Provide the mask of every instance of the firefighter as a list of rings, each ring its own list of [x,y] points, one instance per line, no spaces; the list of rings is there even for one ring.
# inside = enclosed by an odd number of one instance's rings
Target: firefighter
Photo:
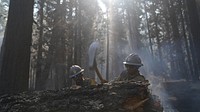
[[[144,82],[142,81],[146,81],[145,77],[139,73],[139,69],[142,65],[143,67],[143,65],[139,56],[133,53],[129,55],[128,55],[123,63],[126,69],[126,70],[123,71],[117,79],[117,81],[122,81],[129,80],[140,81]]]
[[[74,80],[75,84],[75,85],[79,86],[83,86],[96,85],[96,81],[92,79],[84,77],[83,72],[84,72],[84,68],[83,70],[80,66],[76,65],[72,65],[70,68],[70,78]]]

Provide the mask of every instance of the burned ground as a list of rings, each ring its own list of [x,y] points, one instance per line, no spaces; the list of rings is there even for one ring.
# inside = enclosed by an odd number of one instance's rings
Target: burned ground
[[[162,108],[160,105],[156,107],[161,107],[161,108],[157,108],[159,110],[155,110],[156,108],[154,108],[156,103],[153,99],[155,97],[150,94],[148,87],[149,83],[133,82],[120,82],[111,84],[110,83],[93,86],[83,87],[78,87],[64,88],[60,90],[56,91],[52,90],[41,91],[25,92],[13,95],[4,95],[0,97],[0,112],[95,112],[133,112],[156,112],[162,111]]]
[[[179,112],[200,112],[200,105],[199,107],[200,99],[200,82],[183,81],[179,80],[181,81],[168,81],[163,83],[163,86],[166,91],[165,91],[167,95],[166,97],[165,95],[165,101],[167,101],[171,106],[171,108],[173,108],[177,110]]]

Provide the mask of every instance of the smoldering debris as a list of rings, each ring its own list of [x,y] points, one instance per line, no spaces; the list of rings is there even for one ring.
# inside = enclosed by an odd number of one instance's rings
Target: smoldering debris
[[[63,89],[55,91],[51,90],[42,91],[26,92],[21,93],[13,95],[4,95],[0,97],[0,108],[1,112],[57,112],[113,112],[125,112],[129,111],[134,112],[162,112],[162,107],[160,104],[158,98],[156,101],[154,95],[151,95],[148,89],[148,83],[136,82],[116,82],[118,83],[112,82],[114,83],[109,83],[92,86],[82,87],[63,88]]]

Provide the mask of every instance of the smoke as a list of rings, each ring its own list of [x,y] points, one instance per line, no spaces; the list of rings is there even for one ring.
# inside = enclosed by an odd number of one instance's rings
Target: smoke
[[[176,106],[172,102],[178,103],[177,98],[172,96],[173,93],[171,92],[168,91],[170,90],[163,85],[168,79],[169,74],[166,73],[168,73],[167,69],[163,69],[168,67],[166,66],[162,66],[160,65],[164,64],[152,57],[152,56],[148,49],[141,49],[143,50],[139,50],[137,53],[140,57],[144,66],[143,65],[140,69],[141,74],[144,75],[147,80],[149,80],[150,84],[149,88],[151,92],[153,95],[157,95],[161,101],[161,103],[164,108],[164,112],[180,112],[182,111],[178,111]],[[124,61],[127,56],[131,53],[133,53],[130,48],[128,43],[129,42],[121,40],[123,41],[118,41],[117,46],[117,47],[113,45],[117,45],[112,43],[110,45],[110,53],[109,51],[110,59],[109,66],[110,72],[109,77],[110,75],[110,80],[111,80],[118,76],[124,69],[123,61]],[[105,50],[99,50],[101,51],[97,56],[97,63],[100,63],[100,57],[104,57],[104,61],[101,62],[101,64],[98,64],[98,68],[100,68],[100,72],[104,75],[103,77],[105,77],[106,72],[105,57],[106,46],[102,46],[102,44],[100,48]],[[175,93],[179,93],[180,90],[177,90],[175,87],[173,92]],[[185,88],[182,86],[177,86],[177,88]],[[116,52],[118,51],[123,51],[121,52]],[[114,57],[116,59],[118,60],[114,60]],[[178,80],[181,81],[185,81],[183,80]],[[182,94],[181,91],[180,94]]]

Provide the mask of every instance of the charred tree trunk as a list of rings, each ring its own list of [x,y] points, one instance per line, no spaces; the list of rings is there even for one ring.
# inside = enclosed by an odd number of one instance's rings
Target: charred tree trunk
[[[81,42],[82,44],[82,40],[81,37],[82,39],[81,34],[81,0],[77,0],[76,3],[77,1],[76,6],[77,4],[76,9],[76,18],[78,22],[75,29],[75,33],[74,46],[74,64],[77,64],[81,66],[81,54],[82,56],[81,52],[82,48]]]
[[[66,32],[65,31],[65,27],[62,26],[65,26],[66,9],[63,7],[66,7],[66,1],[64,0],[62,4],[58,3],[59,10],[58,10],[60,18],[59,30],[57,32],[58,42],[56,46],[55,61],[56,66],[55,71],[56,74],[55,75],[56,80],[55,81],[55,89],[57,90],[62,88],[65,87],[66,78],[65,77],[65,70],[66,56],[65,37]]]
[[[53,65],[55,57],[55,52],[57,41],[55,40],[57,40],[56,36],[54,32],[56,32],[55,27],[56,21],[57,21],[59,20],[55,20],[50,24],[54,24],[51,26],[53,27],[50,31],[51,34],[50,39],[48,45],[48,51],[47,51],[45,60],[44,69],[42,71],[40,86],[40,90],[45,90],[46,88],[47,83],[49,74],[51,73],[52,76],[51,77],[52,79],[53,75],[51,71],[54,66]],[[47,4],[46,10],[48,11],[46,12],[50,11],[50,8],[48,8],[52,6],[51,5]],[[50,80],[52,80],[51,78]]]
[[[187,4],[186,0],[183,0],[183,4],[185,9],[185,14],[184,14],[186,21],[185,20],[186,24],[185,22],[186,26],[186,28],[188,35],[188,39],[187,37],[188,41],[188,48],[189,46],[188,50],[190,51],[190,56],[192,65],[190,70],[191,72],[190,76],[191,74],[191,79],[194,80],[196,76],[196,72],[195,72],[197,68],[195,65],[196,61],[195,62],[196,56],[195,49],[193,37],[192,37],[189,19],[188,11]]]
[[[73,56],[74,62],[74,64],[78,64],[77,59],[78,58],[77,54],[78,56],[77,51],[78,47],[77,42],[78,38],[77,40],[78,36],[78,25],[76,24],[74,31],[73,45],[74,49],[73,52],[74,52]],[[79,6],[78,0],[76,0],[75,6],[76,4],[75,8],[76,7],[75,13],[75,17],[78,22],[78,17],[79,19],[78,14],[78,9],[79,11],[78,4]]]
[[[180,20],[181,18],[181,20],[183,37],[184,41],[183,39],[185,46],[186,53],[187,57],[188,67],[186,74],[187,72],[186,79],[189,80],[190,80],[192,74],[192,77],[194,75],[193,68],[192,58],[190,57],[192,57],[191,54],[189,47],[189,43],[188,42],[189,40],[186,34],[187,33],[186,24],[185,19],[186,21],[185,13],[185,9],[183,0],[179,2],[180,11],[181,13],[180,12],[181,16]]]
[[[198,49],[200,46],[200,33],[199,31],[200,27],[200,23],[199,19],[198,12],[196,4],[196,0],[186,0],[187,7],[188,11],[189,19],[190,29],[193,41],[195,49],[195,51],[193,51],[193,55],[194,53],[193,57],[194,69],[194,73],[193,80],[195,81],[199,80],[199,73],[200,61],[199,56],[200,58],[200,51]]]
[[[69,75],[70,68],[74,62],[73,61],[73,38],[74,40],[73,36],[74,32],[72,25],[69,25],[69,41],[68,39],[69,42],[67,48],[68,48],[67,61],[68,62],[67,65],[67,74],[66,79],[67,77],[66,81],[67,79],[67,86],[69,86],[69,88],[72,84],[72,82],[70,78],[69,77],[70,73]],[[72,10],[73,7],[72,0],[70,0],[69,5],[69,11],[68,18],[69,16],[69,21],[72,21],[72,17],[73,9]]]
[[[3,46],[1,52],[1,56],[0,81],[0,92],[1,94],[6,93],[12,93],[24,91],[28,90],[29,75],[30,55],[30,50],[32,35],[33,12],[33,8],[34,0],[11,0],[10,3],[9,9],[8,18],[5,35]]]
[[[182,78],[186,78],[186,74],[184,73],[186,73],[185,69],[186,71],[184,55],[182,51],[182,40],[181,42],[182,38],[180,38],[179,30],[178,26],[179,26],[177,17],[176,16],[175,10],[176,10],[173,2],[175,1],[169,0],[169,10],[170,18],[170,22],[172,26],[173,38],[174,46],[174,50],[176,51],[175,55],[177,56],[175,57],[176,63],[176,68],[177,74],[174,74],[178,76],[174,77],[179,79]]]
[[[44,0],[40,0],[42,1],[39,1],[40,9],[39,13],[40,17],[39,23],[40,23],[39,29],[39,33],[38,46],[37,58],[36,73],[36,78],[35,89],[37,90],[41,90],[42,88],[41,89],[42,75],[41,77],[42,73],[42,67],[41,69],[42,65],[42,49],[43,41],[42,43],[43,38],[43,34],[44,24],[43,26],[44,14],[43,12],[44,8],[43,10],[44,6]]]
[[[79,2],[78,18],[78,33],[77,31],[78,35],[77,34],[78,37],[77,44],[76,44],[78,49],[77,50],[77,61],[80,66],[82,63],[82,49],[83,51],[82,46],[83,48],[82,42],[83,38],[82,40],[82,14],[81,9],[82,11],[82,6],[81,1],[83,0],[78,0]]]

